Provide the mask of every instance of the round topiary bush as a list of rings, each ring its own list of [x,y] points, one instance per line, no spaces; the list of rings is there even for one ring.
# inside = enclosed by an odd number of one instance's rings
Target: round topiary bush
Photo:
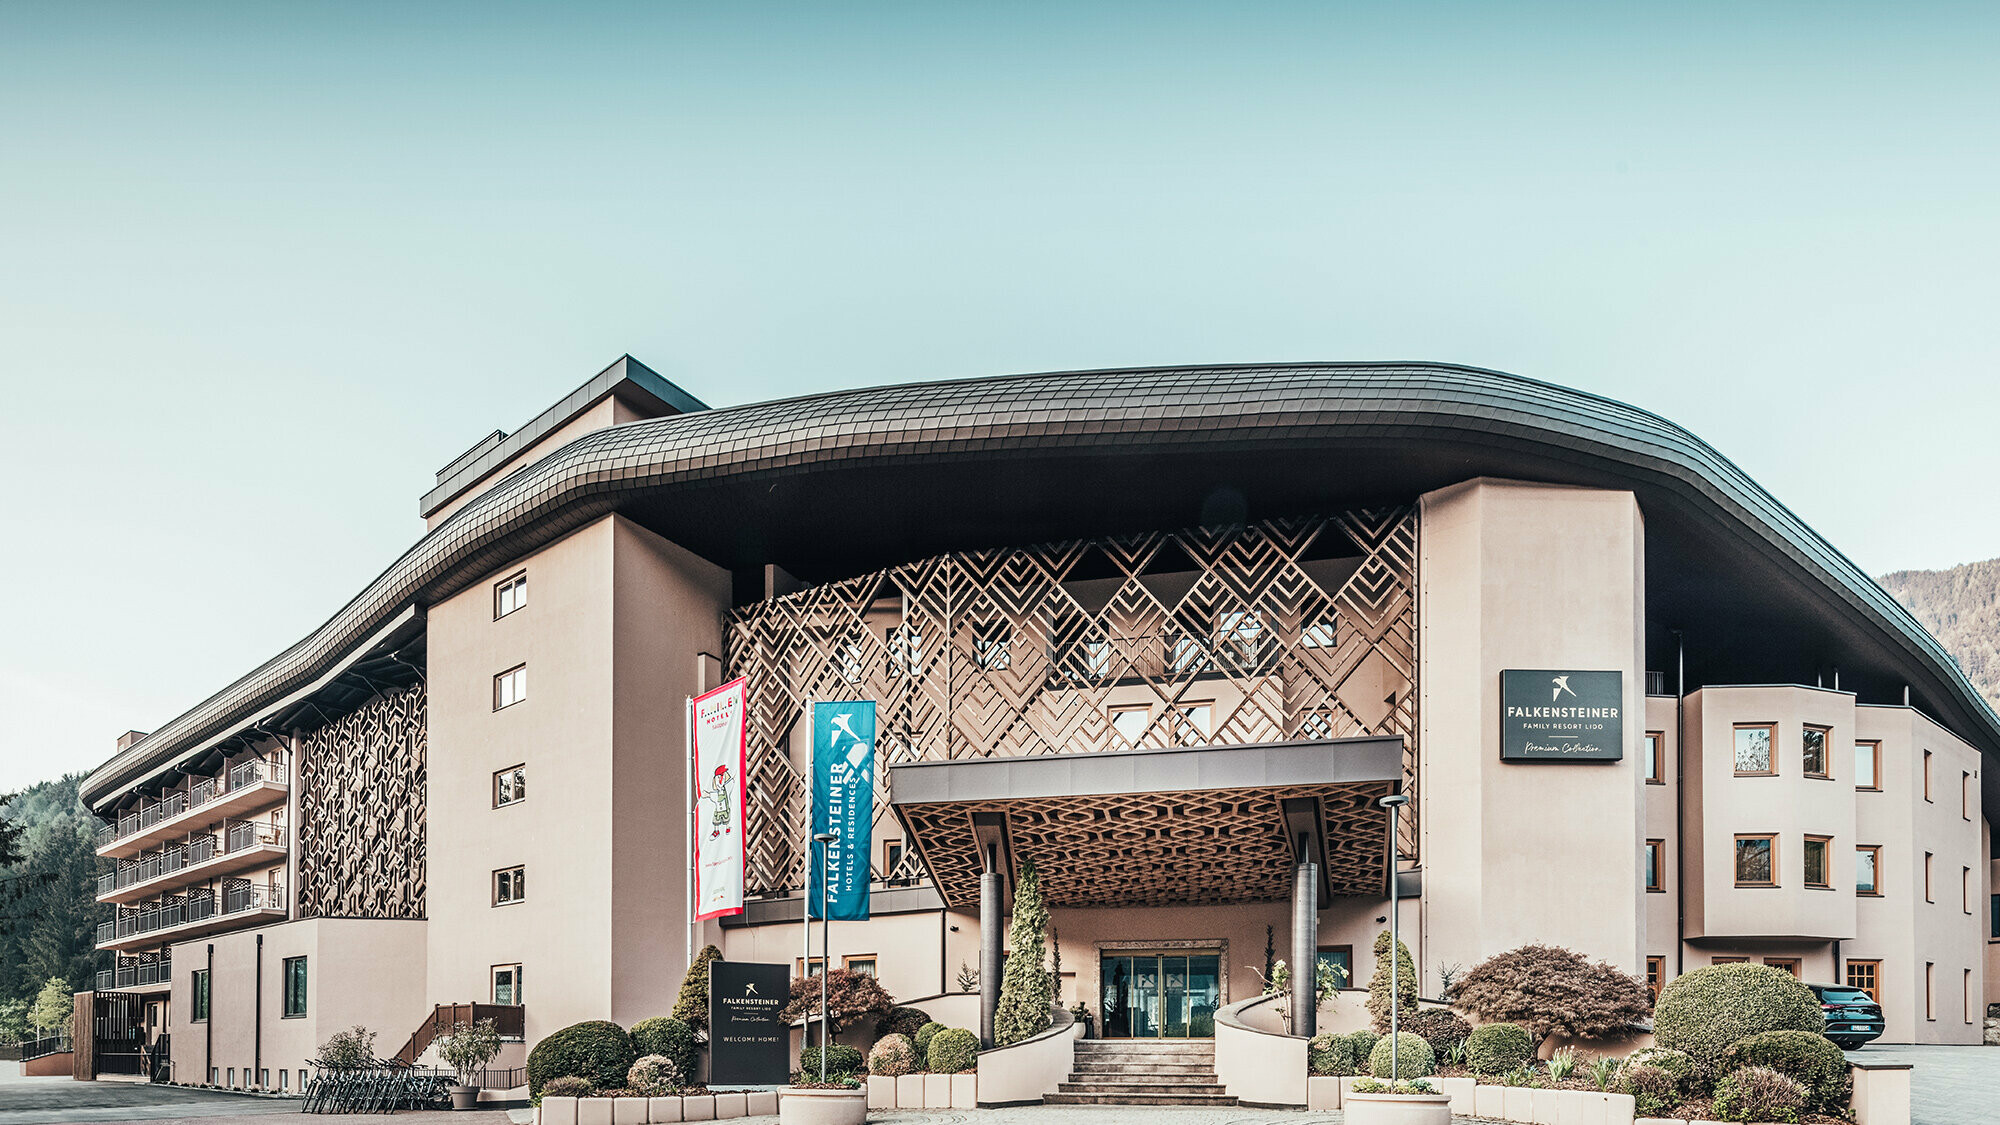
[[[1435,1008],[1421,1010],[1400,1023],[1401,1030],[1413,1033],[1424,1039],[1431,1047],[1434,1053],[1441,1057],[1450,1044],[1469,1038],[1473,1027],[1466,1019],[1449,1009]]]
[[[633,1025],[630,1034],[635,1054],[640,1056],[659,1055],[674,1063],[682,1083],[692,1083],[697,1073],[699,1045],[694,1028],[681,1019],[669,1016],[648,1018]]]
[[[1435,1056],[1430,1046],[1422,1037],[1411,1032],[1399,1032],[1395,1035],[1384,1037],[1374,1046],[1369,1056],[1369,1070],[1375,1077],[1398,1080],[1407,1080],[1432,1074],[1435,1069]]]
[[[636,1056],[629,1034],[616,1023],[600,1020],[577,1023],[555,1031],[538,1042],[528,1055],[527,1070],[531,1096],[539,1093],[546,1082],[559,1077],[578,1077],[588,1079],[599,1089],[617,1088],[623,1085]]]
[[[1682,1091],[1688,1090],[1693,1079],[1694,1065],[1692,1058],[1684,1051],[1655,1047],[1650,1047],[1634,1052],[1627,1060],[1628,1065],[1651,1065],[1663,1070],[1671,1076]]]
[[[1791,1030],[1821,1033],[1824,1029],[1823,1013],[1814,994],[1788,972],[1765,965],[1731,964],[1702,967],[1672,980],[1662,990],[1655,1010],[1655,1041],[1658,1046],[1684,1051],[1692,1058],[1697,1082],[1713,1082],[1726,1050],[1740,1040],[1768,1031]]]
[[[913,1040],[917,1058],[920,1064],[925,1063],[928,1057],[928,1050],[931,1040],[937,1033],[947,1029],[946,1025],[934,1021],[925,1024],[918,1031]]]
[[[1659,1117],[1679,1106],[1681,1100],[1680,1087],[1673,1075],[1658,1065],[1641,1063],[1627,1066],[1623,1071],[1619,1085],[1619,1091],[1635,1098],[1634,1111],[1637,1117]]]
[[[1510,1023],[1494,1023],[1475,1028],[1467,1037],[1466,1056],[1468,1068],[1478,1075],[1507,1074],[1534,1056],[1534,1045],[1526,1030],[1518,1025]]]
[[[878,1036],[900,1035],[914,1042],[915,1037],[926,1024],[932,1022],[930,1016],[921,1009],[907,1006],[898,1006],[889,1010],[878,1022],[876,1030]]]
[[[933,1034],[927,1049],[927,1069],[934,1074],[953,1074],[972,1071],[976,1066],[979,1041],[975,1034],[965,1029],[947,1028]]]
[[[826,1049],[826,1072],[829,1077],[844,1074],[850,1075],[862,1071],[864,1064],[863,1056],[857,1047],[834,1043]],[[801,1049],[799,1072],[808,1079],[816,1080],[820,1073],[820,1059],[821,1049],[817,1045]]]
[[[1808,1089],[1810,1110],[1831,1115],[1844,1115],[1851,1099],[1852,1070],[1841,1049],[1823,1035],[1800,1031],[1772,1031],[1750,1036],[1731,1045],[1724,1053],[1718,1072],[1725,1075],[1747,1067],[1765,1067],[1803,1084]]]
[[[671,1059],[659,1054],[648,1054],[637,1059],[628,1072],[625,1085],[649,1097],[670,1095],[683,1085],[683,1073]]]
[[[1355,1072],[1355,1062],[1351,1043],[1345,1035],[1321,1034],[1312,1038],[1308,1044],[1309,1073],[1316,1076],[1352,1076]]]
[[[869,1074],[879,1076],[898,1076],[910,1074],[916,1070],[914,1049],[909,1038],[903,1034],[892,1033],[884,1036],[873,1045],[867,1058]]]
[[[1719,1120],[1742,1123],[1755,1122],[1762,1123],[1797,1122],[1811,1099],[1806,1086],[1767,1067],[1746,1067],[1724,1077],[1717,1084],[1712,1111]]]

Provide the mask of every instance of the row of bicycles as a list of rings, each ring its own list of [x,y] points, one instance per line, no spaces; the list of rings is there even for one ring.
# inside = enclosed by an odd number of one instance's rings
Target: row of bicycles
[[[391,1113],[401,1110],[450,1109],[450,1088],[458,1083],[455,1074],[448,1070],[412,1066],[393,1060],[373,1060],[360,1066],[336,1068],[322,1067],[315,1069],[303,1089],[301,1112],[312,1114],[358,1114]]]

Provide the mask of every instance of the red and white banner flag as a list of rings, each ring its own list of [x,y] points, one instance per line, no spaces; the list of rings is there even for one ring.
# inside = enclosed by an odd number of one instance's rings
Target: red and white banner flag
[[[747,679],[739,678],[693,700],[692,728],[694,741],[692,791],[695,844],[695,918],[705,920],[743,912],[746,853],[744,777],[747,753]]]

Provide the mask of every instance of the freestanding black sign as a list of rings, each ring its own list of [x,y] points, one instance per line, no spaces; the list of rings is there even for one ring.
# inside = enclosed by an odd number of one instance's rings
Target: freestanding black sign
[[[715,961],[709,964],[709,1012],[712,1085],[784,1085],[790,1076],[789,1029],[779,1015],[789,1002],[789,965]]]
[[[1620,671],[1530,670],[1504,670],[1501,674],[1501,760],[1506,761],[1617,761],[1623,758],[1623,679]]]

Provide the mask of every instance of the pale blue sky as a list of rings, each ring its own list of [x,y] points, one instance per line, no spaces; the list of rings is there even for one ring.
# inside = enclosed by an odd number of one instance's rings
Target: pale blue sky
[[[1998,25],[1991,6],[1725,5],[766,5],[0,4],[0,452],[7,548],[0,558],[0,789],[99,761],[122,729],[155,727],[315,627],[420,534],[414,503],[438,467],[487,430],[513,427],[627,350],[715,405],[864,384],[1043,369],[1242,360],[1437,359],[1498,368],[1615,396],[1669,416],[1719,447],[1871,572],[2000,556],[1993,374],[2000,351]]]

